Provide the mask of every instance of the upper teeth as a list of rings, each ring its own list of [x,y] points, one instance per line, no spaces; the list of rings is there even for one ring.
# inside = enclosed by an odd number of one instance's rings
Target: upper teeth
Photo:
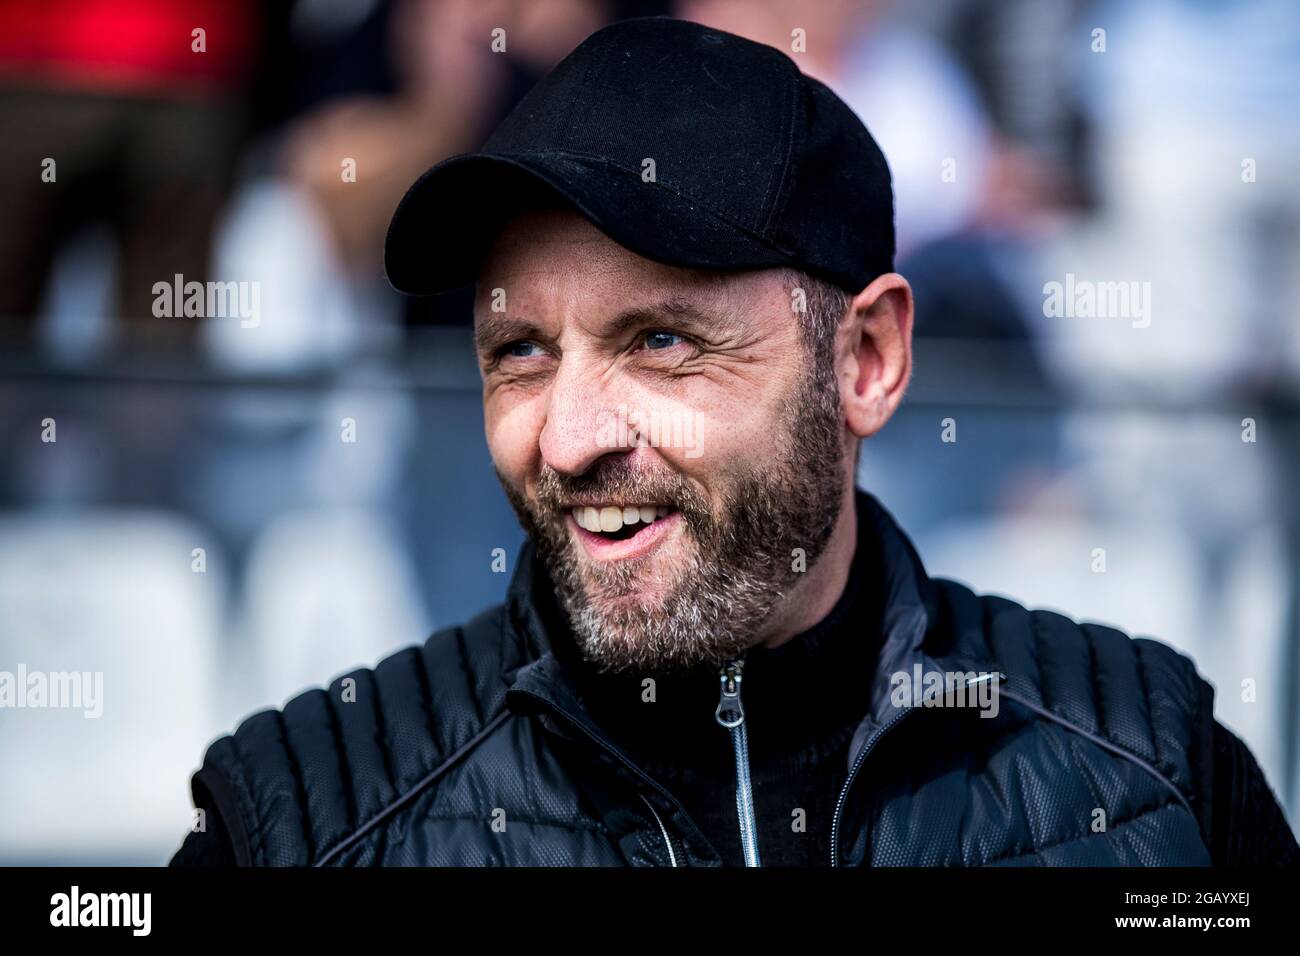
[[[645,505],[609,506],[599,507],[581,506],[572,509],[573,516],[578,525],[587,531],[611,533],[619,531],[623,526],[642,522],[648,524],[660,517],[666,516],[670,510],[665,506]]]

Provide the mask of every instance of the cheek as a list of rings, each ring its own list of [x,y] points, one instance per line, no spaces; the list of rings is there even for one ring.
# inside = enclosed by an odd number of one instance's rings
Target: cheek
[[[706,486],[727,475],[744,474],[763,468],[765,460],[776,460],[781,451],[780,436],[782,411],[778,394],[765,388],[726,390],[710,388],[706,394],[686,397],[682,402],[660,402],[651,406],[659,419],[659,454],[681,473],[696,478]]]
[[[707,420],[704,429],[704,452],[702,460],[721,470],[743,473],[762,469],[765,462],[774,459],[780,447],[777,443],[780,422],[775,412],[762,403],[757,402],[735,409],[733,414]]]
[[[485,402],[484,413],[485,435],[490,454],[496,468],[516,487],[525,487],[527,479],[536,473],[539,457],[539,441],[542,424],[538,401],[501,395]]]

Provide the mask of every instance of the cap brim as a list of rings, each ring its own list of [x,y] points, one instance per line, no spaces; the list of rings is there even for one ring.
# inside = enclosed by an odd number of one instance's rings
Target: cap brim
[[[642,256],[671,265],[724,270],[760,268],[790,264],[792,257],[751,233],[660,184],[643,181],[640,174],[599,159],[563,153],[550,152],[524,155],[464,154],[438,163],[413,184],[397,207],[387,233],[384,258],[387,277],[395,289],[413,295],[439,294],[473,284],[484,258],[501,227],[525,207],[538,190],[558,195],[608,236]]]

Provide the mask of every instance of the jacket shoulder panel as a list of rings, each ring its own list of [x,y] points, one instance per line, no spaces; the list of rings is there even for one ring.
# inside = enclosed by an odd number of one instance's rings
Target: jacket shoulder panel
[[[306,690],[283,706],[249,715],[235,731],[210,745],[201,772],[208,781],[214,772],[231,784],[219,808],[223,817],[237,816],[237,826],[245,835],[250,862],[259,865],[311,865],[324,861],[437,782],[447,765],[461,758],[504,711],[504,688],[499,667],[502,609],[495,606],[463,626],[439,630],[422,645],[399,650],[371,668],[362,668],[336,678],[327,689]]]
[[[994,595],[978,595],[958,582],[936,579],[941,611],[952,631],[954,658],[992,661],[1008,676],[1003,690],[1044,711],[1074,729],[1101,740],[1152,767],[1186,796],[1195,790],[1195,755],[1205,699],[1213,693],[1189,657],[1166,644],[1149,638],[1132,637],[1112,626],[1075,620],[1053,610],[1027,608],[1011,599]]]

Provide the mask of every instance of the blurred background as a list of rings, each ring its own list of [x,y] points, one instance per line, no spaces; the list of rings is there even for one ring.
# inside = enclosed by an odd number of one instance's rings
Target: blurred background
[[[1216,715],[1250,744],[1294,822],[1300,820],[1300,511],[1300,15],[1294,0],[939,0],[935,2],[510,0],[0,0],[0,671],[102,671],[103,717],[73,711],[0,709],[0,863],[165,863],[190,827],[188,780],[208,743],[246,715],[456,623],[502,598],[522,536],[495,479],[483,439],[478,375],[463,317],[469,295],[409,300],[387,287],[381,264],[383,232],[403,189],[432,162],[476,146],[533,82],[591,31],[619,17],[669,13],[776,45],[838,92],[872,130],[893,167],[902,271],[917,290],[916,379],[897,418],[864,449],[860,478],[912,534],[930,573],[1163,640],[1190,654],[1217,689]],[[175,277],[257,291],[254,311],[198,317],[156,315],[156,286]],[[1118,313],[1051,305],[1050,283],[1073,289],[1119,282],[1147,292]],[[493,571],[493,548],[509,555],[505,574]]]

